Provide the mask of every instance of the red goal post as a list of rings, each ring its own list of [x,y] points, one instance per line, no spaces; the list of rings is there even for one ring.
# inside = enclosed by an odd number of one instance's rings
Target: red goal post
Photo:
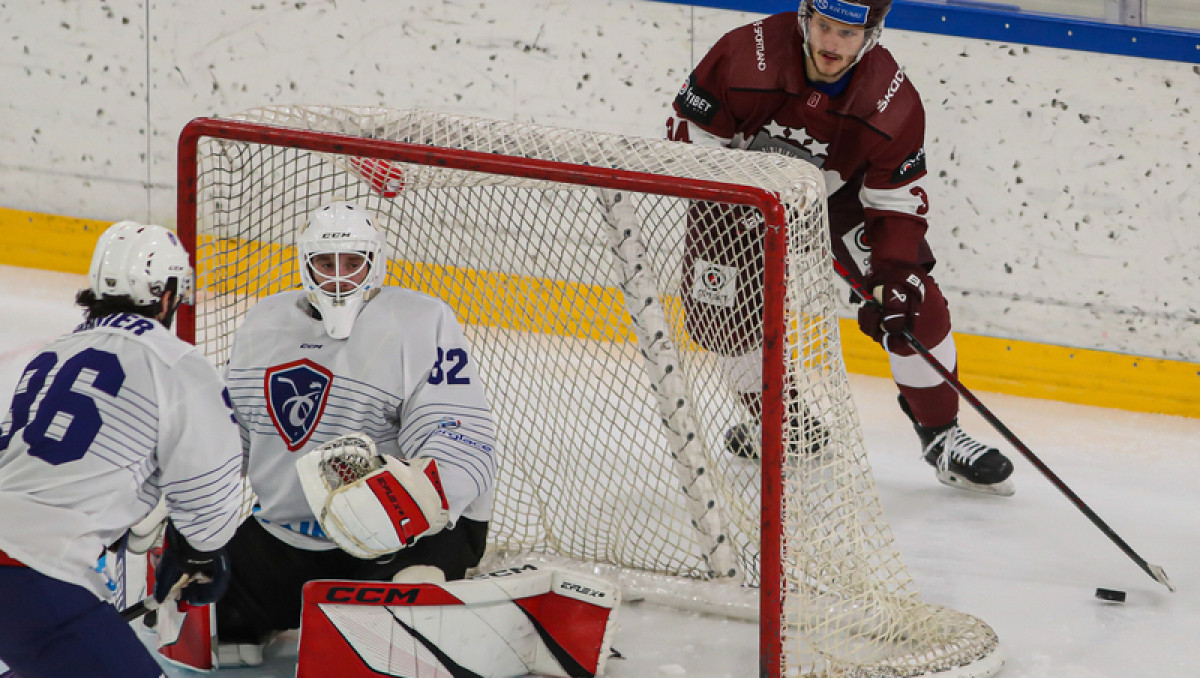
[[[198,118],[184,128],[179,141],[178,231],[196,260],[198,306],[180,308],[179,332],[220,362],[241,316],[257,298],[296,284],[289,238],[311,209],[334,198],[361,201],[378,213],[396,252],[388,283],[420,288],[450,301],[466,325],[498,417],[501,472],[488,557],[538,556],[582,563],[657,601],[675,596],[701,607],[720,590],[753,600],[760,629],[760,675],[987,676],[1002,666],[995,633],[975,617],[921,602],[901,561],[877,501],[841,359],[820,172],[794,159],[598,133],[387,108],[314,106],[257,108],[229,118]],[[688,335],[680,259],[688,225],[707,218],[713,228],[743,228],[746,208],[757,214],[763,292],[750,311],[761,318],[762,431],[756,459],[732,459],[723,449],[721,431],[752,416],[721,377],[720,359]],[[818,456],[804,454],[797,407],[829,429],[828,445]],[[594,510],[585,498],[618,488]],[[529,377],[529,355],[541,362]]]

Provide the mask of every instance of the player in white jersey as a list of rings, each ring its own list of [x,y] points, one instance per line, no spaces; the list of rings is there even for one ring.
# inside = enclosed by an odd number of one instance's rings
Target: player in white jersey
[[[496,454],[494,421],[472,354],[450,306],[436,298],[404,288],[382,287],[387,262],[381,233],[371,224],[372,214],[351,203],[333,203],[316,210],[295,244],[304,289],[273,294],[252,307],[237,331],[225,376],[241,428],[250,482],[259,500],[253,518],[244,523],[229,546],[235,572],[229,591],[216,610],[221,662],[258,663],[262,646],[276,631],[299,627],[302,585],[314,579],[392,580],[402,569],[457,580],[482,557],[493,500]],[[444,529],[431,529],[420,540],[392,554],[364,559],[342,549],[324,533],[306,498],[296,467],[297,459],[337,437],[358,433],[370,436],[383,456],[401,460],[435,460],[450,521]]]
[[[180,302],[191,303],[192,275],[187,253],[172,233],[160,226],[121,222],[110,226],[98,241],[89,272],[90,287],[77,294],[77,302],[88,311],[83,325],[47,345],[24,369],[0,432],[0,658],[22,677],[160,677],[162,670],[109,600],[114,584],[104,564],[110,548],[120,548],[129,528],[149,514],[162,498],[168,514],[167,544],[160,563],[156,597],[161,601],[185,573],[198,579],[182,590],[182,598],[197,605],[214,601],[228,581],[228,563],[222,549],[235,531],[240,504],[241,459],[238,453],[238,432],[219,372],[202,355],[167,329]]]

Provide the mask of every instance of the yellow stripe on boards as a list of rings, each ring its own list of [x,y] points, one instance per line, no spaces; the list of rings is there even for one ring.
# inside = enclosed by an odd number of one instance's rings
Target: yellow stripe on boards
[[[0,264],[87,275],[92,252],[100,235],[112,222],[53,215],[0,208]]]
[[[1200,364],[956,333],[962,380],[968,389],[1120,409],[1200,417]],[[607,287],[410,262],[393,262],[388,283],[409,286],[449,301],[464,322],[605,341],[633,341],[621,292]],[[0,208],[0,264],[86,274],[94,243],[109,222]],[[211,289],[260,296],[298,286],[291,248],[264,244],[249,261],[235,266],[230,254],[240,243],[201,241],[204,268],[198,273],[203,284]],[[860,333],[854,319],[840,319],[843,356],[850,372],[888,378],[891,371],[884,350]],[[682,311],[676,298],[665,301],[667,319],[681,337]],[[581,309],[604,309],[585,313]]]
[[[982,336],[955,333],[961,380],[968,389],[1120,409],[1200,418],[1200,364]],[[848,370],[855,373],[890,378],[890,367],[883,349],[860,332],[854,319],[841,319],[843,351]]]

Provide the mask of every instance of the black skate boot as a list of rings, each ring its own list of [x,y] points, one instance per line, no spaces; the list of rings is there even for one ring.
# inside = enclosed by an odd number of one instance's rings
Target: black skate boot
[[[1016,490],[1009,478],[1013,471],[1013,463],[998,450],[971,438],[958,426],[957,419],[941,427],[928,428],[917,423],[907,402],[902,395],[898,399],[901,408],[912,422],[921,441],[924,460],[935,468],[938,480],[945,485],[976,492],[1010,497]]]
[[[799,440],[788,441],[793,450],[798,450],[812,457],[818,456],[829,442],[829,431],[794,398],[790,405],[790,431],[785,431],[785,435],[799,436]],[[760,454],[761,440],[761,426],[758,420],[760,411],[759,394],[741,394],[755,421],[736,424],[725,432],[725,441],[726,451],[736,456],[749,459],[758,459]]]

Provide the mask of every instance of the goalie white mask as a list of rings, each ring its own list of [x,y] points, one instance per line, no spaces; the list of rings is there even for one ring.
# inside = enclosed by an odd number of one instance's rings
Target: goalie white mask
[[[98,299],[106,297],[129,297],[138,307],[157,303],[169,289],[175,288],[176,303],[193,303],[193,271],[190,265],[188,253],[174,233],[162,226],[123,221],[112,225],[99,237],[89,269],[89,281],[91,290]]]
[[[373,227],[367,210],[351,203],[337,202],[322,207],[315,211],[303,232],[298,235],[296,243],[302,283],[309,300],[320,314],[327,334],[334,339],[343,339],[349,336],[358,315],[366,303],[378,293],[386,273],[383,236]]]

